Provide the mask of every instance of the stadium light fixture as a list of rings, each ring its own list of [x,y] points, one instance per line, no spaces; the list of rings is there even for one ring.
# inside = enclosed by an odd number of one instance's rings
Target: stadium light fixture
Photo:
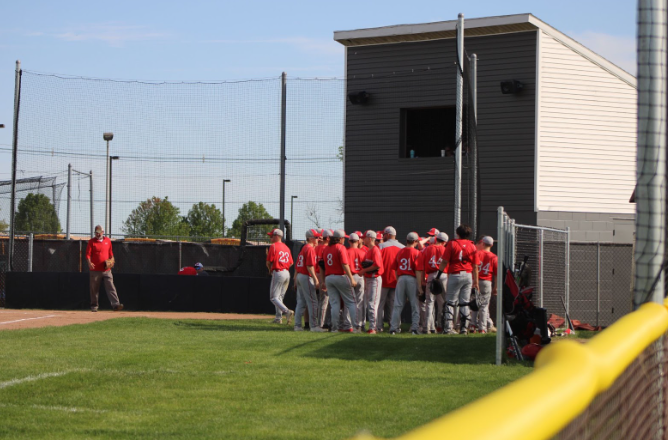
[[[363,91],[359,91],[361,92],[352,92],[347,94],[348,98],[353,105],[362,104],[366,104],[371,96],[369,92]]]
[[[5,125],[4,124],[0,124],[0,128],[5,128]]]
[[[103,133],[103,138],[106,142],[107,146],[106,155],[106,173],[105,196],[105,216],[104,227],[105,231],[109,231],[109,218],[110,188],[110,168],[109,149],[110,151],[109,143],[113,138],[113,133],[109,132]]]
[[[509,80],[507,81],[502,81],[500,84],[502,94],[516,94],[521,92],[524,88],[524,84],[517,80]]]
[[[222,206],[223,226],[223,237],[225,237],[225,224],[226,220],[225,215],[225,183],[227,182],[231,182],[231,180],[227,179],[223,179],[222,192]]]

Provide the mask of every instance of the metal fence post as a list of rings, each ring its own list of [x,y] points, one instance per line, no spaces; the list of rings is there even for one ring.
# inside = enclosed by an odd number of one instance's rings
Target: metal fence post
[[[565,293],[566,313],[570,314],[570,227],[566,227],[565,260]]]
[[[33,260],[33,251],[34,235],[32,232],[29,234],[28,249],[28,268],[27,272],[32,272]]]
[[[544,270],[543,272],[544,266],[544,230],[541,228],[539,236],[539,255],[538,259],[539,269],[539,274],[540,286],[539,284],[540,294],[539,298],[540,302],[540,307],[543,308],[544,306],[544,296],[543,292],[544,288],[543,280]]]
[[[8,271],[13,270],[13,263],[15,240],[15,222],[16,200],[16,184],[18,148],[18,134],[19,116],[20,102],[21,80],[21,64],[19,60],[16,61],[15,80],[14,111],[13,126],[12,149],[12,162],[11,181],[12,179],[10,202],[9,246],[8,255]]]
[[[182,242],[179,241],[178,244],[178,270],[179,270],[183,267],[182,264]]]
[[[504,342],[503,333],[504,331],[502,302],[503,282],[505,277],[504,264],[506,234],[505,219],[503,207],[498,207],[497,212],[497,253],[498,261],[497,288],[497,296],[496,303],[497,307],[496,314],[496,324],[497,328],[496,341],[496,350],[495,357],[497,366],[501,366]]]
[[[71,217],[71,191],[72,169],[72,165],[68,163],[67,193],[67,200],[66,223],[66,238],[68,241],[71,237],[70,235]],[[55,204],[55,197],[54,202]]]
[[[281,113],[281,122],[280,161],[280,194],[279,198],[280,202],[279,213],[279,229],[283,232],[285,232],[285,226],[284,222],[285,216],[285,171],[286,149],[286,116],[287,96],[286,98],[287,90],[287,76],[286,72],[282,72]]]
[[[601,284],[601,278],[600,274],[601,266],[601,256],[600,252],[601,250],[601,246],[600,242],[597,242],[597,297],[596,320],[596,326],[600,326],[600,306]]]

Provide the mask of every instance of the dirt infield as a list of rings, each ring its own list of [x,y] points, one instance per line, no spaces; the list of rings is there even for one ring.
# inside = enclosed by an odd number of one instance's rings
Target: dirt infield
[[[145,312],[122,311],[120,312],[102,311],[95,313],[88,311],[65,311],[31,310],[0,309],[0,330],[48,327],[49,326],[64,326],[74,324],[83,324],[117,318],[126,317],[144,317],[160,319],[190,319],[213,320],[254,319],[271,319],[273,316],[265,315],[231,314],[213,313]]]

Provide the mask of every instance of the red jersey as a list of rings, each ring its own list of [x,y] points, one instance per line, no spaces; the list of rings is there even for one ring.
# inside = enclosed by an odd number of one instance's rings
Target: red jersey
[[[318,261],[322,260],[322,255],[324,250],[326,246],[329,246],[326,244],[318,244],[314,249],[316,254],[316,257],[317,261]]]
[[[356,274],[361,270],[361,262],[365,259],[366,253],[363,249],[357,248],[348,248],[347,251],[350,264],[351,273]]]
[[[104,272],[112,269],[106,269],[104,262],[113,257],[113,254],[111,240],[107,237],[102,237],[104,238],[100,241],[95,238],[89,240],[86,251],[86,257],[90,259],[94,266],[94,269],[89,269],[92,271]]]
[[[348,265],[349,263],[347,249],[342,245],[338,243],[334,245],[329,245],[323,250],[322,259],[325,264],[325,276],[332,275],[344,275],[345,273],[343,267],[344,264]]]
[[[313,266],[316,273],[317,273],[317,258],[315,248],[309,244],[305,244],[302,248],[298,256],[296,266],[296,272],[309,276],[310,276],[306,266]]]
[[[497,275],[498,265],[498,260],[497,256],[490,251],[481,250],[477,251],[477,255],[479,262],[479,280],[491,281],[494,278],[492,277]]]
[[[272,263],[271,267],[271,271],[287,270],[293,265],[293,260],[289,248],[282,242],[277,242],[270,245],[266,260]]]
[[[441,262],[443,254],[445,250],[445,246],[437,246],[434,245],[426,247],[422,253],[423,263],[426,274],[437,272]]]
[[[401,249],[395,246],[388,246],[381,250],[384,272],[382,275],[382,288],[396,288],[396,283],[397,281],[395,271],[397,269],[396,258],[397,255]]]
[[[384,265],[382,257],[382,252],[377,246],[373,246],[367,250],[365,255],[364,260],[372,261],[374,266],[378,266],[379,268],[378,270],[372,273],[368,272],[365,273],[365,278],[375,278],[384,274]]]
[[[178,273],[178,275],[184,275],[193,276],[197,276],[197,272],[195,268],[191,266],[186,267],[182,268],[181,268]]]
[[[476,246],[473,242],[469,240],[456,239],[448,242],[445,248],[442,258],[443,260],[448,262],[447,271],[448,274],[455,274],[463,271],[471,273],[473,269],[472,264],[479,265]]]
[[[397,267],[396,271],[397,278],[403,275],[409,275],[414,277],[416,276],[415,271],[423,271],[424,269],[422,262],[420,251],[413,247],[404,247],[397,253],[396,262]]]

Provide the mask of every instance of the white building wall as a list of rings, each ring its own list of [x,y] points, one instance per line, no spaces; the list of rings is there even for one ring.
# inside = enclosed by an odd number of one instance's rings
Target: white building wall
[[[601,213],[635,213],[635,206],[628,201],[635,186],[636,136],[636,88],[562,44],[546,33],[542,33],[538,41],[537,104],[536,210]]]

